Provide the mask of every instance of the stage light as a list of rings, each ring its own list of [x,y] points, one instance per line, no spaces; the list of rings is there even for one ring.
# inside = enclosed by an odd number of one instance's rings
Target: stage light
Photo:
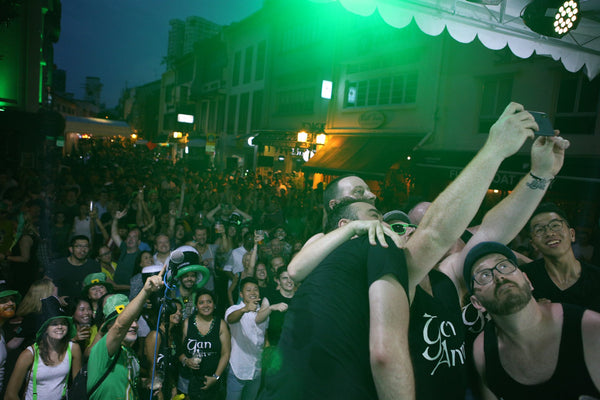
[[[576,29],[581,19],[580,15],[579,4],[578,0],[534,0],[523,9],[521,16],[525,24],[533,31],[545,36],[560,38],[567,34],[570,31]]]

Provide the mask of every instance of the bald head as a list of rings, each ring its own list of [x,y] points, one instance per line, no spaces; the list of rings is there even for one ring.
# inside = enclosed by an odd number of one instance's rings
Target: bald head
[[[428,209],[431,205],[433,203],[429,202],[421,202],[416,205],[409,211],[408,216],[411,222],[416,225],[419,225],[423,217]]]
[[[374,204],[376,196],[372,192],[364,180],[356,176],[346,176],[334,180],[328,184],[323,194],[324,207],[328,211],[332,209],[343,199],[349,199],[358,200]]]

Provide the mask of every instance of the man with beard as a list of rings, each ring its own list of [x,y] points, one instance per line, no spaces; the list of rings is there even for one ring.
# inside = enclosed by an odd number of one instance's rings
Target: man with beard
[[[119,294],[108,297],[103,308],[105,321],[99,331],[105,335],[92,348],[88,364],[87,387],[88,391],[98,383],[107,370],[111,370],[94,392],[90,396],[90,400],[111,399],[127,399],[134,400],[138,398],[138,382],[140,366],[132,347],[137,339],[138,324],[137,320],[147,299],[164,286],[163,280],[166,264],[159,274],[151,276],[146,280],[143,288],[137,296],[129,302],[125,295]]]
[[[3,385],[5,373],[5,368],[7,357],[6,339],[2,327],[7,321],[15,316],[16,304],[20,301],[21,297],[17,291],[9,290],[5,281],[0,281],[0,393],[2,393],[4,388]]]
[[[69,248],[70,256],[56,260],[54,264],[50,266],[47,275],[53,282],[58,289],[58,296],[62,299],[79,296],[85,277],[90,274],[100,272],[100,264],[95,260],[88,258],[89,250],[89,238],[82,235],[72,237]]]
[[[185,273],[178,279],[177,288],[175,293],[175,297],[181,301],[183,305],[182,313],[183,319],[186,319],[194,313],[195,309],[195,300],[194,291],[197,279],[197,271],[190,271]]]
[[[471,301],[477,309],[488,312],[492,320],[475,341],[473,349],[475,364],[479,374],[483,399],[563,399],[600,398],[600,314],[572,305],[546,302],[538,304],[532,296],[532,286],[526,275],[517,266],[516,256],[508,247],[496,242],[483,242],[474,247],[467,255],[464,265],[464,278],[472,293]]]
[[[437,197],[419,227],[405,243],[386,225],[381,224],[382,216],[370,203],[374,197],[358,177],[353,188],[343,186],[344,178],[332,187],[332,194],[324,193],[325,208],[336,202],[327,218],[327,235],[302,249],[289,266],[290,275],[297,281],[305,279],[287,313],[280,342],[283,361],[281,370],[267,383],[261,399],[282,398],[283,393],[293,393],[296,399],[323,397],[398,399],[415,397],[412,365],[408,350],[409,299],[416,286],[458,238],[474,215],[500,163],[518,149],[537,127],[531,115],[519,104],[511,103],[491,129],[488,140],[481,151],[451,184]],[[349,198],[366,198],[368,203],[354,203],[347,214],[340,208]],[[393,238],[398,249],[386,242],[384,233]],[[367,233],[369,239],[353,237]],[[363,285],[359,290],[347,289],[352,286]],[[382,245],[371,247],[377,240]]]

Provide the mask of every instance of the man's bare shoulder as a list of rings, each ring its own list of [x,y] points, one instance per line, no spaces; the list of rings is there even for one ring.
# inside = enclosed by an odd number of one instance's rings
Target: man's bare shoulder
[[[324,236],[324,233],[321,232],[314,235],[306,241],[302,248],[304,248],[308,246],[318,240]]]

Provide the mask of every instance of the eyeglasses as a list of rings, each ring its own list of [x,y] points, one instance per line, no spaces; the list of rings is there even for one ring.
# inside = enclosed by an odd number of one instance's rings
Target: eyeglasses
[[[503,275],[507,275],[512,273],[516,271],[517,267],[510,259],[506,259],[499,262],[492,268],[483,269],[472,275],[472,279],[476,282],[481,286],[485,286],[493,281],[493,273],[494,269]]]
[[[75,245],[72,247],[77,248],[89,248],[89,245]]]
[[[561,232],[563,228],[565,221],[563,220],[557,219],[553,219],[555,220],[551,220],[548,224],[542,225],[535,225],[532,230],[532,234],[535,236],[540,237],[544,235],[546,231],[546,229],[548,229],[553,232]]]
[[[418,225],[411,224],[407,223],[392,223],[390,225],[393,231],[401,235],[405,234],[407,230],[407,228],[414,228],[414,229],[418,228]]]

